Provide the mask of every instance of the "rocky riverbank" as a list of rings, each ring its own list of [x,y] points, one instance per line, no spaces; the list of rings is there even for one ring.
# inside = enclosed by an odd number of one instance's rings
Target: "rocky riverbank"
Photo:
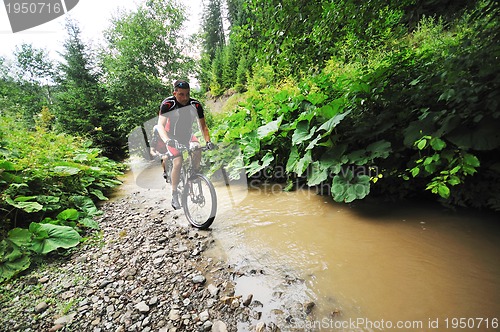
[[[273,322],[260,321],[259,301],[250,295],[245,298],[235,295],[234,280],[242,272],[236,272],[223,261],[212,258],[204,254],[205,250],[211,247],[214,240],[210,231],[202,231],[189,227],[184,220],[178,221],[183,213],[169,209],[162,198],[152,199],[137,192],[106,204],[101,209],[105,212],[99,219],[101,231],[92,235],[85,243],[74,249],[65,257],[50,258],[17,279],[1,286],[0,326],[2,331],[114,331],[161,331],[296,331],[296,329],[281,329]],[[314,304],[299,305],[297,315],[306,316]],[[284,309],[277,314],[283,323],[292,316]]]

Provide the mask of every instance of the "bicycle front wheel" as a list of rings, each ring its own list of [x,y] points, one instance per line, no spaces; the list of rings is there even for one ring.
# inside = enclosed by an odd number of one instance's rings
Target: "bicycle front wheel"
[[[182,196],[182,204],[186,217],[191,224],[192,225],[197,228],[204,229],[208,228],[213,222],[215,218],[217,207],[217,199],[215,189],[213,185],[207,177],[201,174],[196,174],[187,179]]]

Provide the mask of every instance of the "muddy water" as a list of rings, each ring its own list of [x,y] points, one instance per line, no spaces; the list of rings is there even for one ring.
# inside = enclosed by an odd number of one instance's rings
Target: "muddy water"
[[[300,331],[373,330],[420,331],[457,330],[461,323],[474,328],[469,330],[497,330],[500,316],[500,226],[500,215],[463,211],[451,212],[438,206],[420,203],[390,204],[366,200],[349,205],[334,203],[329,197],[319,196],[310,191],[282,192],[279,186],[265,186],[249,188],[240,182],[227,187],[219,181],[215,181],[219,202],[217,216],[211,230],[218,243],[210,254],[225,257],[230,265],[241,274],[236,280],[236,294],[245,298],[250,294],[263,304],[261,321],[269,322],[277,320],[281,309],[313,301],[315,306],[308,320],[294,320],[281,331],[306,328]],[[144,191],[152,197],[166,196],[165,205],[170,203],[159,168],[155,164],[125,178],[121,193]],[[238,331],[248,331],[248,324],[241,324]],[[182,217],[177,221],[188,223]]]
[[[304,327],[308,330],[372,330],[385,329],[413,331],[441,330],[465,323],[479,330],[493,329],[500,316],[500,232],[498,215],[466,213],[454,213],[437,206],[418,204],[385,204],[366,200],[349,206],[333,202],[329,199],[304,190],[290,193],[281,192],[277,186],[258,187],[253,189],[232,188],[230,192],[223,186],[218,186],[220,199],[219,212],[212,230],[232,265],[246,272],[237,282],[236,293],[245,297],[251,293],[262,302],[265,319],[273,320],[272,313],[287,301],[303,302],[309,300],[315,302],[314,317],[307,321],[293,321],[295,327]],[[283,284],[283,275],[293,281]],[[281,294],[279,302],[275,293]]]

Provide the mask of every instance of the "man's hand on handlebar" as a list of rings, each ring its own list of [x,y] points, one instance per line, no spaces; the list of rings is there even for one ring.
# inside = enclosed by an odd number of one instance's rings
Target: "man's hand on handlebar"
[[[172,147],[179,150],[180,149],[185,148],[184,146],[180,144],[177,140],[173,139],[170,139],[165,142],[166,146]],[[217,146],[212,142],[210,141],[206,143],[206,149],[209,150],[216,150],[217,148]],[[200,148],[199,146],[198,149]]]
[[[169,146],[177,149],[179,148],[179,142],[178,144],[177,140],[173,139],[168,139],[165,144],[167,145],[165,146]]]
[[[215,150],[216,148],[215,144],[210,141],[206,143],[206,148],[209,150]]]

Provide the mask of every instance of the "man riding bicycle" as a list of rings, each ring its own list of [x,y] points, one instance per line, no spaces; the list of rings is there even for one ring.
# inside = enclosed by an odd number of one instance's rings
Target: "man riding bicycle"
[[[158,122],[158,133],[161,139],[166,145],[168,155],[173,159],[173,165],[171,173],[172,195],[172,207],[177,210],[181,207],[179,200],[177,187],[180,179],[180,171],[182,166],[183,158],[175,143],[175,141],[185,146],[199,146],[198,139],[193,135],[192,130],[193,124],[196,120],[205,140],[208,149],[213,149],[214,145],[210,140],[209,130],[205,121],[203,108],[200,102],[194,99],[190,98],[190,87],[187,81],[177,80],[174,84],[174,88],[173,95],[163,100],[160,107]],[[201,150],[196,150],[193,155],[192,166],[195,170],[199,168],[201,160]],[[165,171],[165,162],[163,158],[162,163],[163,168]]]

